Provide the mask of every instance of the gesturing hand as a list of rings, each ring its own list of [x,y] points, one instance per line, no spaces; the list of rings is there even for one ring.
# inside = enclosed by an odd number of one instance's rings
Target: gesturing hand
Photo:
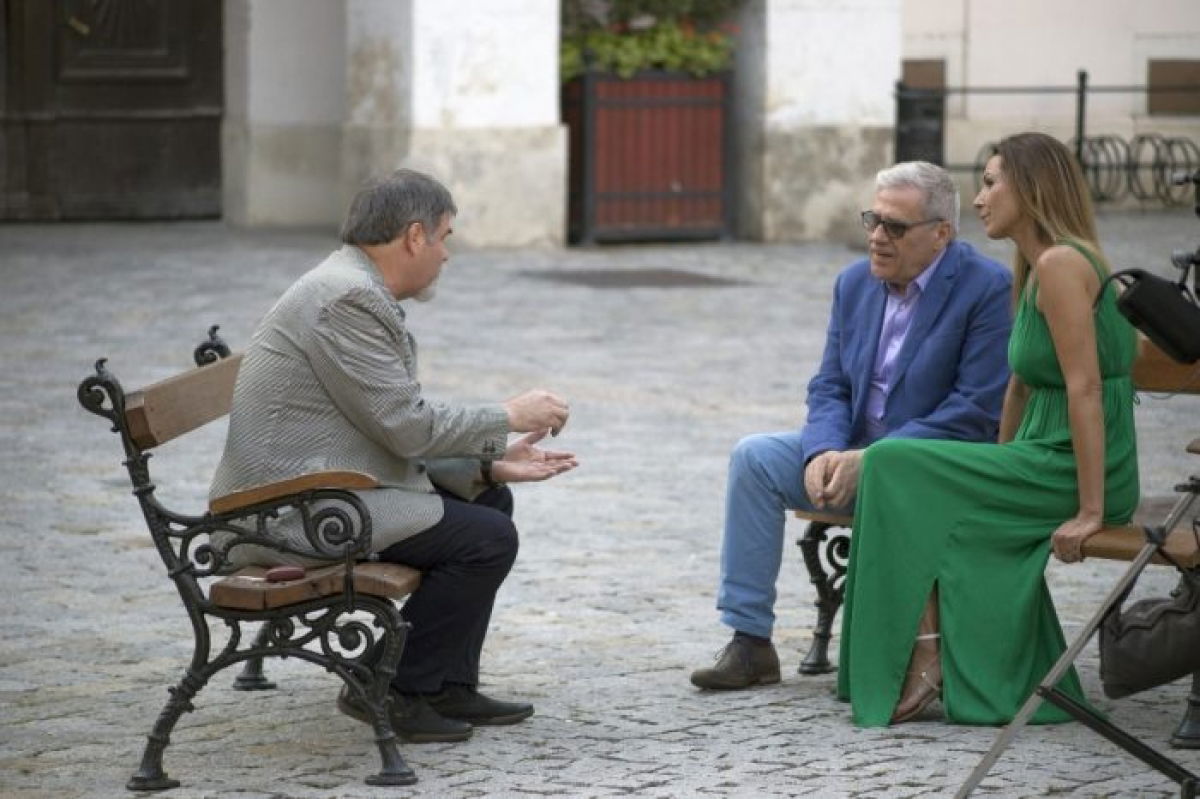
[[[529,432],[550,430],[556,436],[566,423],[569,416],[569,407],[565,400],[553,393],[542,389],[534,389],[523,393],[506,401],[504,405],[508,417],[510,429],[514,432]]]
[[[492,476],[496,481],[513,483],[520,482],[541,481],[575,468],[578,464],[574,454],[567,452],[544,450],[535,446],[550,430],[544,429],[524,436],[509,445],[503,458],[492,462]]]
[[[1082,549],[1084,542],[1102,528],[1102,521],[1098,518],[1086,518],[1077,516],[1061,524],[1054,532],[1052,536],[1052,550],[1055,556],[1065,563],[1073,563],[1083,560]]]

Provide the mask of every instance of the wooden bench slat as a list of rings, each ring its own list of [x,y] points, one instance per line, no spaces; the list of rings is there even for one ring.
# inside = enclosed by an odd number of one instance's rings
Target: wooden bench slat
[[[1147,339],[1141,338],[1139,342],[1139,350],[1132,369],[1132,380],[1138,390],[1152,392],[1200,394],[1200,362],[1193,364],[1182,364],[1173,360],[1159,348]]]
[[[235,383],[242,356],[241,352],[207,365],[196,368],[130,393],[126,399],[126,417],[133,440],[143,450],[153,448],[229,413]]]
[[[344,589],[345,565],[341,563],[310,569],[302,579],[279,582],[268,582],[265,578],[267,567],[247,567],[230,576],[217,581],[211,587],[209,596],[212,603],[220,608],[254,611],[273,609],[309,600],[340,594]],[[398,564],[369,562],[356,564],[354,568],[354,587],[357,592],[392,599],[400,599],[412,593],[420,585],[421,573],[414,568]]]
[[[342,470],[315,472],[302,475],[290,479],[252,487],[211,500],[209,506],[210,510],[214,513],[220,514],[256,504],[315,489],[332,489],[365,490],[378,487],[378,482],[372,475],[362,472]]]
[[[848,515],[835,514],[818,511],[795,510],[794,514],[796,518],[812,522],[819,522],[842,527],[851,528],[853,521],[853,517]]]
[[[1084,557],[1126,561],[1131,561],[1137,556],[1146,540],[1141,526],[1131,524],[1117,527],[1106,527],[1086,541],[1083,548]],[[1169,534],[1164,549],[1181,566],[1189,569],[1200,567],[1200,551],[1189,521],[1178,526]],[[853,517],[810,511],[796,510],[794,515],[801,520],[821,522],[847,528],[852,527]],[[1168,564],[1167,560],[1157,553],[1152,559],[1153,563]]]
[[[1104,528],[1085,542],[1082,550],[1084,558],[1096,558],[1125,561],[1133,560],[1145,544],[1145,536],[1141,527],[1136,525]],[[1168,535],[1164,550],[1178,563],[1185,568],[1192,569],[1200,566],[1200,549],[1189,522],[1177,527]],[[1169,564],[1166,559],[1156,552],[1150,562],[1160,564]]]

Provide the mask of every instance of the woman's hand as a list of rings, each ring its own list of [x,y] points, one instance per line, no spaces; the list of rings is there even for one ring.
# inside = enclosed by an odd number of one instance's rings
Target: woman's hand
[[[547,435],[549,428],[527,434],[509,445],[503,458],[492,462],[492,476],[495,481],[507,483],[541,481],[575,468],[578,464],[573,453],[539,449],[535,444]]]
[[[1082,549],[1084,542],[1102,528],[1102,520],[1098,517],[1086,516],[1077,516],[1061,524],[1054,532],[1052,536],[1052,550],[1055,556],[1064,563],[1073,563],[1083,560]]]

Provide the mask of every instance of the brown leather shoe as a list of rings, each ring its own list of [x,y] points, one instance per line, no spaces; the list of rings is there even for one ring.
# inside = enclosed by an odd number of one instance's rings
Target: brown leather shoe
[[[473,730],[472,725],[463,721],[442,717],[422,696],[407,696],[391,691],[390,720],[394,731],[399,738],[411,743],[450,742],[465,741],[471,737]],[[366,705],[343,684],[337,698],[337,707],[343,713],[364,723],[371,723],[370,715]]]
[[[692,684],[700,688],[715,690],[732,690],[748,688],[752,686],[778,683],[781,679],[779,659],[772,643],[757,644],[736,635],[719,653],[715,664],[711,667],[695,670],[690,677]]]

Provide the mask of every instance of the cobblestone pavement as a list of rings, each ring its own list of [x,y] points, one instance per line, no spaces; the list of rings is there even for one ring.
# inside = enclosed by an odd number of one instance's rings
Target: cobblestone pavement
[[[797,549],[789,546],[779,589],[777,643],[786,663],[783,684],[749,692],[701,695],[686,680],[727,639],[713,608],[726,455],[741,434],[795,426],[803,417],[803,388],[819,357],[833,273],[858,253],[837,244],[777,246],[707,244],[458,253],[447,268],[438,301],[412,310],[429,395],[464,400],[499,400],[533,385],[546,385],[569,396],[574,414],[559,443],[578,452],[582,468],[551,483],[517,489],[523,552],[501,595],[485,654],[485,691],[535,701],[537,715],[513,728],[483,728],[466,744],[401,747],[422,781],[410,789],[372,789],[361,781],[379,767],[368,729],[334,711],[337,678],[299,662],[268,663],[279,691],[249,695],[231,691],[229,674],[219,674],[176,728],[165,767],[184,783],[170,797],[892,797],[944,796],[952,793],[993,740],[996,731],[927,721],[884,730],[857,730],[832,694],[834,676],[800,677],[795,670],[816,615]],[[330,232],[240,232],[215,223],[0,226],[0,508],[0,593],[6,612],[0,657],[0,796],[18,799],[122,796],[152,722],[191,654],[189,625],[156,557],[121,468],[117,439],[75,403],[75,386],[101,355],[128,388],[183,368],[205,327],[217,322],[236,348],[279,292],[334,246]],[[1077,724],[1027,729],[978,792],[980,796],[1159,797],[1178,794],[1171,783]],[[1181,446],[1196,434],[1196,398],[1144,399],[1138,409],[1144,492],[1162,498],[1190,467]],[[1200,242],[1200,224],[1188,211],[1105,215],[1101,227],[1115,263],[1167,269],[1168,252]],[[224,432],[219,424],[168,446],[151,464],[167,506],[200,510]],[[1164,749],[1188,689],[1183,681],[1113,703],[1099,691],[1094,643],[1079,663],[1089,695],[1120,724]],[[1089,562],[1047,570],[1069,636],[1083,623],[1122,570],[1117,564]],[[675,269],[730,281],[696,286],[595,287],[549,279],[599,269]],[[1166,569],[1146,575],[1138,593],[1162,593],[1171,585]],[[1200,772],[1200,751],[1173,753],[1188,767]],[[979,226],[968,222],[963,235],[980,243]],[[1007,260],[1007,245],[986,245]]]

